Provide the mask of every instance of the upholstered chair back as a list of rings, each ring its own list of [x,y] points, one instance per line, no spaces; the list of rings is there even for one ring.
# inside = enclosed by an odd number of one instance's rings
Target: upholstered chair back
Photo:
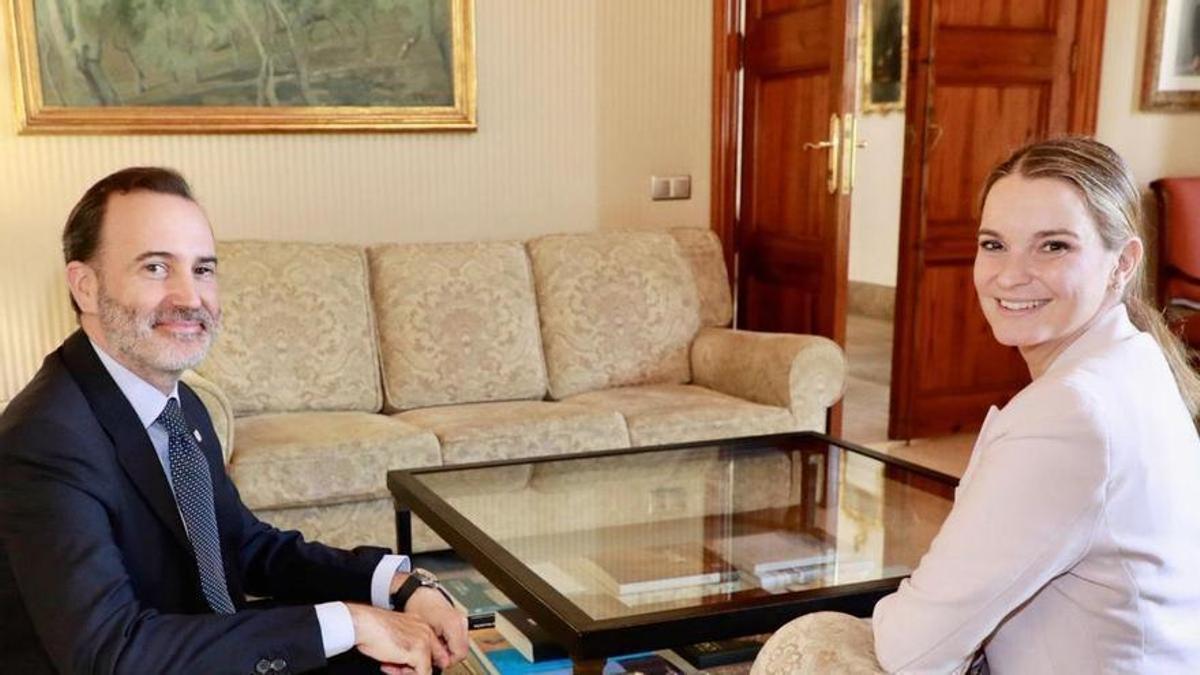
[[[733,317],[732,295],[721,243],[715,232],[708,228],[680,227],[671,229],[670,233],[676,240],[690,265],[699,295],[701,325],[707,327],[729,327]]]
[[[559,399],[588,391],[627,385],[658,383],[684,383],[690,380],[689,347],[700,325],[700,301],[692,272],[676,240],[667,232],[609,231],[584,234],[543,236],[526,243],[532,263],[551,398]]]
[[[387,409],[404,410],[439,405],[544,398],[547,385],[530,265],[521,242],[472,242],[466,243],[383,245],[369,249],[373,301],[378,319]]]
[[[224,241],[217,245],[223,330],[209,355],[197,371],[224,391],[238,416],[263,413],[310,411],[380,411],[382,404],[377,346],[368,289],[366,251],[356,246],[270,241]]]

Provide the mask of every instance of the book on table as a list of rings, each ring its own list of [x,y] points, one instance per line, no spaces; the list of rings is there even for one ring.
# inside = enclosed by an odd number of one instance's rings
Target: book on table
[[[568,657],[534,662],[528,660],[506,641],[501,633],[494,628],[470,631],[470,647],[472,659],[489,675],[523,675],[529,673],[548,675],[570,675],[573,671],[573,663]],[[603,672],[609,675],[617,675],[623,673],[642,673],[646,675],[687,675],[695,672],[677,655],[667,650],[612,657],[606,660]]]
[[[442,584],[450,595],[453,604],[468,616],[468,628],[473,629],[493,626],[495,612],[516,606],[510,600],[486,579],[469,577],[456,577],[442,580]]]
[[[527,613],[519,608],[514,607],[497,612],[495,618],[495,629],[526,659],[535,662],[566,658],[567,652],[552,637],[546,629],[540,625]]]
[[[595,569],[597,579],[609,592],[619,595],[627,595],[684,588],[736,579],[736,572],[716,553],[698,544],[675,544],[603,551],[590,554],[589,558]]]
[[[836,557],[835,542],[827,538],[807,533],[775,530],[739,535],[714,541],[716,549],[736,567],[760,578],[773,572],[823,565],[834,561]]]
[[[748,639],[729,639],[702,642],[677,648],[673,650],[697,669],[707,669],[737,663],[752,662],[764,644],[760,641]]]

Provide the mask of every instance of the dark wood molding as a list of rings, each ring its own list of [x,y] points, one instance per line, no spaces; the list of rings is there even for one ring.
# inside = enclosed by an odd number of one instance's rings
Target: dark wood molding
[[[1075,67],[1072,84],[1069,129],[1074,134],[1094,135],[1096,129],[1103,46],[1106,27],[1107,0],[1079,0],[1075,36]]]
[[[738,89],[738,73],[740,66],[740,0],[713,0],[713,36],[711,175],[711,226],[722,242],[727,273],[733,287],[735,274],[734,256],[736,249],[736,214],[737,165],[739,134],[737,126],[738,104],[740,93]]]

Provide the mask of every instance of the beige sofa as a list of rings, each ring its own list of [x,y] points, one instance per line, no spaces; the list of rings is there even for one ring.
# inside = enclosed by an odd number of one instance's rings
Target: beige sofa
[[[207,361],[187,378],[209,406],[224,442],[229,471],[246,504],[266,521],[336,545],[394,544],[393,508],[384,482],[387,470],[824,428],[826,409],[842,395],[845,363],[837,344],[817,336],[764,334],[730,330],[732,303],[719,242],[708,229],[682,228],[668,232],[616,231],[540,237],[529,241],[359,246],[280,242],[232,241],[218,244],[224,330]],[[441,542],[417,522],[413,535],[418,551],[439,547]]]

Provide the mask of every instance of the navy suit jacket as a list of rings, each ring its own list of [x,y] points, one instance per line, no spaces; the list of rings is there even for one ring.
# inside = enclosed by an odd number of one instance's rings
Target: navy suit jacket
[[[237,614],[219,616],[210,612],[201,591],[195,560],[161,464],[136,413],[103,366],[83,331],[77,331],[47,358],[32,382],[11,402],[0,419],[0,605],[3,670],[15,665],[23,670],[100,673],[234,672],[251,673],[262,659],[286,664],[286,673],[321,667],[326,663],[314,603],[334,600],[370,602],[370,577],[386,549],[365,547],[348,552],[305,541],[298,532],[281,532],[258,520],[244,505],[224,469],[221,450],[206,410],[193,392],[181,383],[178,390],[185,417],[201,436],[200,447],[209,463],[225,573]],[[261,610],[247,603],[246,594],[278,601],[278,606]]]

